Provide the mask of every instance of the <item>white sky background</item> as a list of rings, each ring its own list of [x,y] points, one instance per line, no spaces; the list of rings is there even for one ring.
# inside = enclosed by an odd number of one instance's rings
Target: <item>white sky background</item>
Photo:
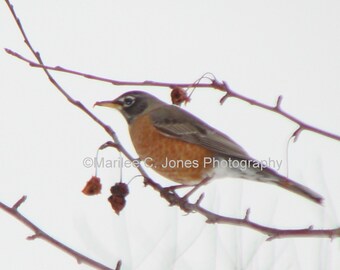
[[[340,73],[340,5],[338,1],[86,1],[17,1],[13,3],[32,43],[48,65],[58,65],[114,79],[135,81],[148,80],[172,82],[192,82],[208,71],[228,82],[231,88],[244,95],[268,104],[274,104],[279,94],[284,96],[282,107],[293,115],[317,127],[340,134],[340,111],[339,107]],[[2,49],[7,47],[33,59],[25,46],[7,7],[3,0],[0,6],[0,150],[1,178],[0,201],[11,205],[23,195],[29,198],[20,208],[21,212],[44,230],[59,240],[94,259],[114,268],[118,259],[123,259],[123,270],[166,269],[252,269],[337,269],[340,264],[340,240],[306,239],[285,239],[266,242],[263,235],[247,229],[226,225],[208,225],[203,218],[195,214],[185,216],[178,208],[170,207],[150,187],[144,188],[139,178],[130,183],[126,209],[117,217],[107,202],[110,186],[119,180],[119,169],[102,169],[98,172],[103,184],[103,194],[93,197],[85,197],[80,191],[95,170],[83,167],[82,160],[86,157],[93,157],[99,145],[110,139],[108,135],[86,115],[68,103],[48,81],[41,70],[31,68],[5,53]],[[251,208],[251,219],[261,224],[281,228],[303,228],[312,224],[317,228],[339,227],[340,155],[340,143],[308,132],[302,133],[297,143],[289,145],[289,163],[286,158],[287,140],[297,127],[285,119],[231,98],[221,107],[218,102],[223,94],[207,88],[195,91],[192,102],[185,108],[232,137],[257,159],[272,159],[283,160],[282,174],[286,174],[289,166],[289,177],[317,191],[326,198],[324,207],[320,207],[298,196],[276,187],[237,179],[219,180],[205,187],[204,206],[218,213],[233,217],[243,217],[247,208]],[[29,241],[24,238],[33,233],[4,212],[0,212],[0,269],[91,269],[41,240]],[[95,101],[111,99],[130,89],[144,89],[169,102],[169,90],[164,88],[118,87],[56,72],[55,77],[72,96],[80,100],[98,116],[115,129],[128,149],[133,151],[125,122],[119,113],[103,108],[91,109]],[[120,155],[109,149],[101,153],[102,158],[117,159]],[[123,176],[125,182],[138,173],[124,168]],[[152,174],[162,184],[170,186],[170,182]]]

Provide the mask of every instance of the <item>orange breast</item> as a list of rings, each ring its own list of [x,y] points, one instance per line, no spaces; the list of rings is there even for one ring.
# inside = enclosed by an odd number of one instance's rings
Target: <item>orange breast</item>
[[[153,125],[149,117],[145,115],[142,115],[135,119],[130,125],[129,129],[131,138],[137,153],[147,166],[151,167],[161,175],[176,182],[189,185],[198,183],[206,177],[211,171],[213,167],[209,164],[205,164],[205,158],[209,158],[213,157],[213,153],[209,150],[201,146],[189,143],[176,139],[168,137],[160,133]]]

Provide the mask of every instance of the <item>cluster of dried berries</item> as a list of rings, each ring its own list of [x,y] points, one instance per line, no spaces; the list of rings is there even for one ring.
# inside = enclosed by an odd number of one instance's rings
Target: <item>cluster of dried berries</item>
[[[120,182],[119,182],[110,188],[111,195],[108,199],[113,209],[116,213],[118,215],[125,206],[126,202],[125,197],[129,194],[129,190],[127,184]],[[86,184],[83,190],[81,191],[86,195],[90,195],[88,196],[100,194],[102,186],[100,182],[100,178],[96,177],[97,176],[92,176],[92,177]]]
[[[108,198],[108,200],[110,203],[113,209],[116,213],[118,215],[125,206],[126,202],[125,197],[129,194],[129,190],[127,184],[120,182],[111,187],[110,191],[112,195]]]

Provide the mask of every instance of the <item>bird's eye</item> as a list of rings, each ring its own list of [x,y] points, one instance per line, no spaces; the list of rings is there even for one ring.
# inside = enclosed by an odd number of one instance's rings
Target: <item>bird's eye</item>
[[[124,107],[130,107],[135,101],[135,99],[131,97],[126,97],[124,100]]]

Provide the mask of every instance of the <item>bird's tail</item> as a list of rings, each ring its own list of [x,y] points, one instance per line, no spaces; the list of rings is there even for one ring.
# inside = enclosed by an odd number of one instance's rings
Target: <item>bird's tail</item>
[[[265,175],[266,180],[262,179],[266,182],[268,182],[274,184],[283,188],[289,191],[293,192],[310,200],[316,203],[321,205],[323,201],[323,197],[309,188],[290,179],[284,176],[280,175],[276,172],[268,168],[267,168],[263,171],[264,177]]]
[[[321,204],[322,204],[323,200],[323,197],[309,188],[305,186],[291,180],[287,178],[283,177],[278,181],[272,182],[283,188],[290,191],[302,196],[316,203]]]
[[[260,162],[253,160],[249,159],[250,165],[245,172],[243,169],[240,175],[240,170],[237,171],[237,177],[245,179],[258,181],[258,182],[274,184],[283,188],[289,191],[293,192],[310,200],[316,203],[321,205],[323,201],[323,197],[309,188],[290,179],[286,177],[281,175],[274,170],[269,167],[263,166],[259,166]],[[236,160],[241,161],[244,159],[232,157]],[[225,159],[231,158],[227,156]]]

